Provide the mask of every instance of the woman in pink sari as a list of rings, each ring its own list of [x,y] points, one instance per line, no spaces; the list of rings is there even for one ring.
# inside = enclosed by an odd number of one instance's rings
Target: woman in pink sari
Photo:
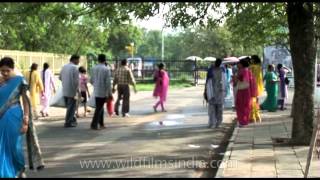
[[[243,59],[244,60],[240,60],[240,64],[239,62],[238,65],[239,72],[238,70],[237,84],[236,105],[236,107],[237,119],[239,123],[239,127],[241,127],[249,124],[250,113],[251,109],[251,100],[250,79],[250,70],[248,69],[249,65],[249,62]]]
[[[40,96],[41,101],[40,102],[41,106],[41,110],[40,112],[42,116],[42,117],[47,116],[48,116],[49,102],[51,98],[52,92],[55,93],[56,91],[54,80],[54,76],[52,72],[49,68],[49,64],[48,63],[44,63],[43,65],[43,69],[41,73],[41,78],[43,83],[44,89],[44,95],[42,96]]]
[[[158,66],[159,70],[155,71],[154,77],[155,83],[155,88],[153,92],[153,96],[157,98],[158,97],[159,97],[159,101],[153,106],[155,112],[157,112],[157,107],[161,104],[162,112],[166,112],[165,108],[164,107],[164,103],[166,100],[169,84],[169,77],[167,73],[164,69],[164,64],[162,63],[161,62]]]

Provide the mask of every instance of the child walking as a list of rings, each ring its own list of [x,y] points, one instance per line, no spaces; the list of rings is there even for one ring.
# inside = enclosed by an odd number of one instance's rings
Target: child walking
[[[82,101],[81,103],[83,103],[84,107],[84,117],[86,117],[87,109],[87,94],[90,99],[90,95],[89,90],[87,85],[88,81],[88,78],[86,69],[82,66],[80,67],[79,68],[79,73],[80,71],[79,80],[80,81],[79,83],[80,93]],[[78,112],[79,106],[78,106],[76,114],[77,117],[80,117]],[[80,105],[80,102],[79,103]]]

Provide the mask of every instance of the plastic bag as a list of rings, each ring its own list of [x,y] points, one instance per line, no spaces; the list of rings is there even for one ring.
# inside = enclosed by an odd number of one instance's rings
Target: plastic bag
[[[113,115],[114,111],[114,106],[113,99],[108,99],[106,104],[106,108],[108,113],[110,117]]]
[[[50,99],[49,105],[53,107],[66,107],[63,95],[62,86],[57,90],[57,91],[53,98]]]
[[[62,87],[61,87],[55,92],[57,93],[53,96],[54,97],[50,99],[49,105],[55,107],[66,107],[63,95]]]
[[[89,101],[88,99],[87,105],[92,108],[96,108],[95,97],[96,96],[90,96]]]

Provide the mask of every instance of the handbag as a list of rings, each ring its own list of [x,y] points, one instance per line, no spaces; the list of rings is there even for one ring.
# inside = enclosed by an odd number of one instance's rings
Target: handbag
[[[290,81],[286,76],[285,80],[285,84],[288,85],[289,85]]]
[[[249,88],[249,86],[250,86],[248,82],[244,81],[238,81],[237,84],[237,90],[241,90]]]

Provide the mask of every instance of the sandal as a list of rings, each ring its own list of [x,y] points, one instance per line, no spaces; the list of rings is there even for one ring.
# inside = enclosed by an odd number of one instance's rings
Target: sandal
[[[44,117],[45,117],[45,113],[44,115],[43,111],[40,111],[41,116]]]

